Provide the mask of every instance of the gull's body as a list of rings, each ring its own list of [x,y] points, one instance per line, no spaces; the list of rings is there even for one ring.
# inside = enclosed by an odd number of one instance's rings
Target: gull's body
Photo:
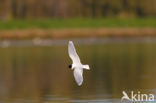
[[[73,64],[72,62],[72,65],[68,66],[73,69],[74,69],[74,77],[76,81],[79,86],[82,85],[83,79],[83,69],[85,69],[89,70],[90,69],[88,65],[83,65],[80,60],[79,57],[76,52],[74,45],[72,41],[69,41],[68,47],[68,51],[69,55],[72,60]]]

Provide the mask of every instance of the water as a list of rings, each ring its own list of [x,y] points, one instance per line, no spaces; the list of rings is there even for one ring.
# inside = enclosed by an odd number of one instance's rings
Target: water
[[[90,71],[86,70],[84,72],[84,84],[80,87],[77,85],[74,79],[72,70],[69,69],[68,66],[71,62],[70,58],[68,57],[67,46],[68,43],[66,39],[62,41],[47,41],[43,43],[38,42],[34,45],[30,41],[24,42],[14,42],[8,43],[7,47],[0,48],[0,103],[89,103],[116,103],[120,102],[122,95],[123,90],[129,93],[131,91],[139,91],[142,93],[151,93],[156,94],[156,54],[156,42],[143,42],[144,40],[140,42],[135,42],[138,40],[115,40],[90,40],[86,42],[79,40],[74,40],[77,51],[81,59],[82,63],[89,64],[91,69]],[[38,45],[41,44],[46,44],[46,43],[50,45]],[[1,46],[4,43],[0,43]]]

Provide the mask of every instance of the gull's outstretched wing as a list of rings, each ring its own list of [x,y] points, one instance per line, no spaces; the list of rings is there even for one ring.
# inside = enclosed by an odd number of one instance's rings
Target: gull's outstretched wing
[[[76,68],[75,70],[74,68],[74,76],[75,80],[79,86],[81,86],[83,81],[82,71],[80,69]]]
[[[68,47],[68,51],[69,55],[73,62],[74,63],[80,63],[80,61],[79,57],[76,52],[74,45],[72,41],[69,41]]]

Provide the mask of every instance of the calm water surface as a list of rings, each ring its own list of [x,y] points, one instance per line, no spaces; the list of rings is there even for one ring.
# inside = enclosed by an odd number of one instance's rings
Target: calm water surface
[[[156,42],[120,42],[116,41],[116,42],[89,43],[90,41],[86,43],[80,41],[76,41],[75,44],[78,53],[81,59],[82,63],[90,65],[91,71],[84,70],[84,81],[83,85],[79,87],[76,83],[73,76],[73,71],[68,68],[68,65],[72,63],[68,56],[67,47],[68,41],[64,41],[59,43],[61,45],[33,46],[11,46],[4,48],[0,48],[0,103],[89,103],[116,103],[120,102],[122,95],[123,90],[129,93],[131,91],[139,91],[142,93],[151,93],[156,94]]]

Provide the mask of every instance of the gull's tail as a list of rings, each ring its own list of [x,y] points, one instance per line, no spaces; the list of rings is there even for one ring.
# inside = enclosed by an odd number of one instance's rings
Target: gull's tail
[[[89,70],[90,70],[89,65],[83,65],[83,68]]]

